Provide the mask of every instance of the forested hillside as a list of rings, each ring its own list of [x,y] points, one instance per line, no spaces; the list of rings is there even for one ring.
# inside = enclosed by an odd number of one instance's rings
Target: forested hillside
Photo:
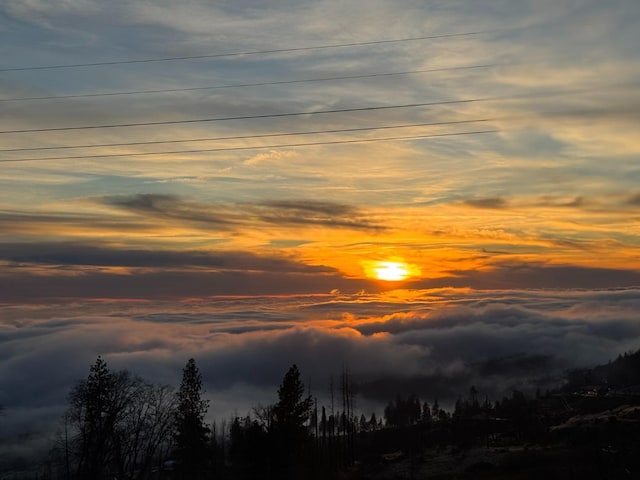
[[[344,370],[337,385],[330,384],[330,404],[323,405],[306,391],[297,366],[293,364],[284,375],[272,405],[256,405],[251,413],[207,423],[210,406],[205,397],[202,377],[194,359],[187,361],[179,388],[151,384],[126,370],[112,371],[101,356],[90,366],[87,378],[78,382],[69,393],[68,407],[47,458],[31,466],[25,458],[5,466],[0,478],[16,480],[21,478],[90,480],[135,479],[242,479],[265,478],[301,479],[366,478],[537,478],[536,474],[557,478],[557,472],[589,478],[633,478],[640,470],[640,464],[633,452],[640,444],[640,351],[620,355],[608,364],[568,372],[565,383],[550,391],[525,392],[516,390],[501,399],[489,399],[473,385],[459,397],[450,411],[440,407],[438,400],[421,399],[413,393],[398,392],[379,415],[360,412],[355,408],[357,382]]]

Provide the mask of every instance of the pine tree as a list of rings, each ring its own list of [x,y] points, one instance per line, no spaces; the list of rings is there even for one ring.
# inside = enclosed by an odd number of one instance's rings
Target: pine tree
[[[375,412],[373,412],[369,420],[369,430],[374,431],[378,428],[378,421],[376,417]]]
[[[143,475],[151,469],[151,463],[163,445],[168,443],[168,422],[173,406],[169,398],[167,387],[156,387],[125,371],[111,371],[100,355],[91,367],[87,379],[79,382],[70,393],[70,406],[64,417],[64,435],[60,442],[63,468],[67,477],[73,476],[78,479],[96,480],[130,476],[134,472]]]
[[[362,413],[359,420],[359,430],[360,432],[364,432],[368,431],[368,429],[369,425],[365,416],[364,413]]]
[[[309,417],[313,403],[310,396],[303,398],[304,392],[304,385],[300,379],[300,373],[295,363],[287,372],[278,391],[278,401],[274,407],[275,422],[279,428],[292,432],[302,428]]]
[[[423,423],[427,423],[431,421],[431,410],[429,406],[428,402],[424,401],[422,408],[422,415],[421,419]]]
[[[79,431],[78,440],[79,446],[77,454],[78,458],[77,474],[80,479],[99,479],[105,476],[113,451],[113,445],[115,425],[115,415],[113,398],[114,394],[115,378],[104,360],[99,355],[95,362],[90,368],[90,372],[86,381],[80,382],[70,395],[71,403],[71,416]]]
[[[177,393],[177,406],[175,416],[175,428],[174,435],[175,449],[174,453],[177,464],[178,479],[193,479],[202,478],[205,474],[207,463],[208,428],[204,421],[208,408],[208,401],[201,398],[203,391],[202,379],[193,357],[187,363],[183,371],[183,376],[179,391]]]
[[[309,438],[305,423],[310,415],[313,401],[310,396],[304,397],[304,385],[300,379],[300,373],[295,363],[286,373],[278,390],[278,402],[273,406],[274,421],[271,436],[274,441],[273,446],[273,456],[276,478],[299,478],[303,476],[299,470],[302,466],[302,453]]]

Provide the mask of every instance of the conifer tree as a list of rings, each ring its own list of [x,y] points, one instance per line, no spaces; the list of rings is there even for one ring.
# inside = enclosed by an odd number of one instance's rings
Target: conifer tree
[[[175,426],[174,437],[175,447],[174,454],[177,464],[176,468],[179,479],[194,479],[201,478],[205,475],[207,463],[208,428],[204,421],[208,408],[208,401],[202,399],[203,390],[202,379],[194,359],[190,358],[183,370],[183,376],[179,391],[177,393],[177,404],[175,416]]]
[[[125,371],[111,371],[100,355],[90,369],[87,379],[79,382],[70,393],[70,406],[64,417],[64,436],[61,443],[64,468],[67,477],[73,476],[78,479],[97,480],[131,476],[135,472],[142,476],[151,469],[153,460],[157,458],[162,445],[167,443],[168,423],[173,405],[168,399],[168,387],[155,387]]]
[[[102,357],[98,356],[95,363],[90,367],[90,372],[86,381],[80,382],[70,395],[71,405],[70,415],[78,430],[77,469],[77,476],[81,479],[99,479],[104,477],[107,473],[113,452],[114,432],[118,414],[114,400],[116,380],[115,375],[110,371]]]
[[[378,428],[378,420],[377,420],[375,412],[373,412],[369,420],[369,430],[374,431]]]
[[[271,435],[274,441],[273,448],[273,456],[276,478],[300,478],[305,476],[299,471],[301,464],[301,455],[309,436],[305,423],[310,415],[313,401],[310,396],[304,397],[304,385],[300,379],[300,373],[295,363],[286,373],[278,390],[278,401],[273,408],[274,420]]]
[[[310,396],[303,398],[304,392],[304,385],[300,379],[300,373],[295,363],[287,372],[278,391],[278,401],[274,407],[274,411],[275,421],[279,428],[290,432],[294,432],[302,428],[309,417],[313,401]]]

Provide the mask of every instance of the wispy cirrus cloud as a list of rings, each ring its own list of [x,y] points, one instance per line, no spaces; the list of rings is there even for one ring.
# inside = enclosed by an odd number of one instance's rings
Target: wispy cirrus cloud
[[[335,202],[308,200],[268,200],[261,203],[250,203],[234,204],[194,202],[175,195],[155,194],[138,194],[131,196],[106,197],[98,200],[107,205],[148,217],[170,218],[179,221],[241,227],[249,223],[253,225],[258,220],[267,224],[299,226],[309,225],[342,228],[380,230],[384,228],[374,224],[362,213],[356,207]]]
[[[147,217],[154,217],[165,218],[189,222],[205,223],[223,226],[234,223],[229,215],[219,214],[213,206],[198,202],[187,201],[175,195],[161,194],[137,194],[130,196],[119,196],[107,197],[97,200],[102,203]]]
[[[0,276],[4,300],[34,301],[38,298],[89,298],[100,297],[123,298],[167,298],[220,295],[271,294],[326,292],[336,288],[352,291],[374,287],[370,281],[346,278],[334,268],[322,265],[311,265],[289,256],[274,254],[258,254],[245,251],[204,250],[188,251],[119,248],[114,246],[76,243],[36,242],[24,243],[2,244],[0,260],[5,266]]]
[[[628,198],[627,203],[633,206],[637,206],[640,205],[640,193],[638,193]]]
[[[487,198],[471,199],[464,201],[464,204],[473,207],[477,208],[492,209],[502,209],[508,207],[508,202],[504,198],[498,197],[491,197]]]
[[[500,257],[508,257],[507,252],[496,252],[484,251],[490,257],[496,257],[498,261],[488,261],[482,270],[451,270],[448,277],[428,280],[417,280],[411,284],[416,288],[430,288],[443,285],[458,287],[465,287],[494,289],[513,288],[591,288],[628,287],[640,285],[640,272],[634,269],[616,268],[608,268],[585,266],[512,261],[505,259],[500,261]],[[575,248],[574,244],[569,248]]]
[[[287,225],[314,225],[339,228],[345,228],[383,231],[387,228],[376,224],[353,206],[331,202],[304,200],[294,201],[286,200],[284,201],[268,201],[261,204],[248,205],[249,209],[259,214],[260,218],[267,223]]]
[[[20,264],[43,264],[77,266],[103,266],[142,267],[162,269],[174,267],[193,267],[247,271],[297,272],[316,273],[335,272],[331,268],[319,266],[308,266],[282,256],[261,256],[250,252],[230,251],[171,251],[132,249],[127,249],[91,244],[52,242],[40,242],[38,243],[28,243],[2,244],[0,260]]]

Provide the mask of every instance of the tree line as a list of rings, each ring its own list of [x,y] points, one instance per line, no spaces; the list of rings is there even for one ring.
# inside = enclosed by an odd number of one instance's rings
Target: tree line
[[[358,432],[378,429],[382,426],[373,413],[370,419],[356,417],[354,406],[355,391],[348,372],[344,370],[337,388],[331,380],[330,391],[331,404],[321,406],[305,389],[297,365],[292,365],[285,374],[277,391],[277,402],[268,406],[256,406],[250,414],[210,424],[205,421],[210,404],[204,397],[203,379],[194,359],[189,359],[183,370],[181,384],[177,390],[165,385],[155,385],[125,370],[112,371],[101,356],[90,367],[88,377],[78,382],[70,391],[68,405],[41,478],[55,480],[123,480],[237,478],[331,478],[355,460],[355,437]]]
[[[54,480],[173,480],[278,478],[283,479],[336,479],[354,465],[355,461],[399,449],[410,451],[421,445],[484,445],[501,441],[550,441],[550,427],[564,422],[572,415],[615,407],[622,401],[635,401],[636,394],[625,386],[639,384],[639,351],[622,356],[607,365],[569,372],[564,387],[531,397],[518,390],[492,403],[472,385],[465,397],[459,397],[451,413],[440,407],[437,398],[430,404],[414,394],[398,395],[386,405],[383,417],[356,415],[354,383],[346,368],[335,385],[332,378],[329,387],[329,403],[323,406],[306,390],[296,364],[287,370],[277,391],[277,402],[268,406],[257,405],[246,415],[207,424],[208,401],[204,397],[203,380],[194,359],[189,359],[182,372],[182,382],[177,390],[165,385],[154,385],[125,370],[112,371],[100,356],[90,368],[88,377],[75,385],[69,395],[69,402],[49,457],[39,478]]]

